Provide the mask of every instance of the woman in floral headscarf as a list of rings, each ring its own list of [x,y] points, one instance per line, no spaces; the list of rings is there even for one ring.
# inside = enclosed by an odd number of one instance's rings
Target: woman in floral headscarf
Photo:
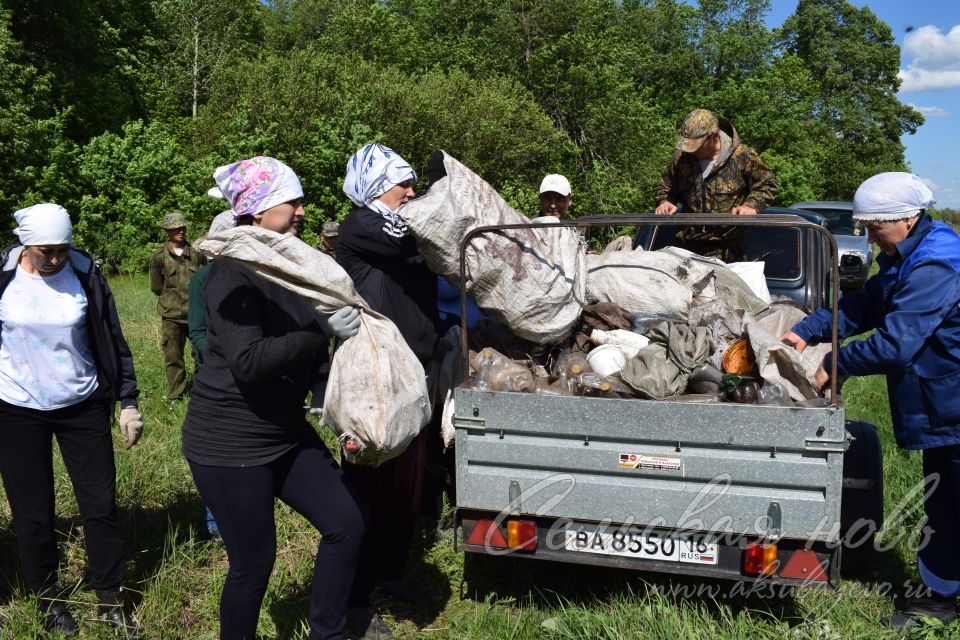
[[[356,207],[340,225],[336,259],[352,278],[357,290],[373,309],[384,314],[394,322],[412,350],[424,365],[432,358],[438,338],[437,295],[436,276],[427,267],[402,217],[402,206],[413,197],[417,175],[408,163],[393,150],[379,144],[368,144],[356,152],[348,161],[344,191]],[[403,579],[401,573],[408,554],[418,511],[424,461],[422,433],[402,455],[376,468],[344,464],[344,470],[357,488],[370,513],[368,530],[350,599],[349,625],[355,631],[368,637],[389,637],[389,631],[370,604],[370,595],[374,588],[408,601],[423,603],[429,599],[425,593]]]
[[[221,257],[213,262],[203,290],[206,313],[207,350],[197,374],[183,428],[183,450],[201,496],[215,517],[230,562],[220,601],[220,640],[253,640],[263,597],[276,555],[274,500],[280,499],[310,521],[323,534],[316,557],[309,614],[310,640],[342,638],[346,615],[346,597],[354,572],[364,529],[363,513],[335,461],[304,417],[304,399],[327,361],[328,337],[335,336],[344,339],[358,332],[359,311],[346,306],[330,316],[318,317],[303,297],[256,276],[242,261]],[[237,217],[237,225],[251,224],[281,234],[294,233],[303,214],[301,185],[291,168],[272,158],[258,157],[217,168],[214,177]]]

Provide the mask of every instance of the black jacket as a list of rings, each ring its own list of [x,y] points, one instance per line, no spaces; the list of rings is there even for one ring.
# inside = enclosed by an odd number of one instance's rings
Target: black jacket
[[[316,436],[304,416],[303,406],[308,391],[322,376],[327,360],[328,341],[316,320],[317,314],[303,297],[255,275],[248,265],[231,258],[217,258],[212,265],[202,291],[205,307],[207,347],[202,366],[197,371],[183,427],[183,452],[188,459],[198,464],[232,467],[267,464],[306,439]]]
[[[95,397],[107,397],[121,402],[121,406],[135,406],[139,392],[136,379],[132,354],[123,335],[113,295],[104,276],[88,253],[72,248],[69,255],[70,265],[74,270],[88,298],[87,319],[87,331],[98,372],[98,386]],[[0,296],[3,293],[15,274],[17,264],[23,249],[18,243],[0,251]]]
[[[391,319],[422,364],[428,362],[433,355],[438,338],[437,328],[438,322],[437,280],[418,251],[415,240],[410,234],[399,237],[392,232],[392,227],[380,214],[367,208],[353,210],[339,227],[336,260],[351,277],[358,292],[371,307]]]

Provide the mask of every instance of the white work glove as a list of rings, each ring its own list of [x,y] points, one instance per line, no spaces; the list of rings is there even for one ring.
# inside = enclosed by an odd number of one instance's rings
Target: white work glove
[[[143,428],[142,416],[137,407],[132,406],[121,408],[119,420],[119,424],[121,435],[124,441],[124,447],[129,450],[133,445],[137,443],[141,436]]]
[[[345,306],[328,316],[318,316],[317,321],[324,333],[329,337],[334,336],[343,340],[353,336],[358,332],[360,325],[360,312],[356,307],[350,306]]]

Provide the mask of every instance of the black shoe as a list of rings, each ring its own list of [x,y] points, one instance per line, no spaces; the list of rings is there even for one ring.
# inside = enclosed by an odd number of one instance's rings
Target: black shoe
[[[46,631],[52,634],[59,634],[66,637],[71,637],[75,636],[78,630],[78,626],[72,615],[63,602],[57,601],[51,601],[45,611],[45,622],[44,624]]]
[[[377,612],[374,607],[369,605],[350,608],[347,614],[347,625],[350,630],[365,640],[389,640],[393,638],[391,631]]]
[[[427,605],[436,603],[436,599],[420,587],[414,584],[405,578],[387,580],[377,580],[377,589],[381,592],[408,603],[419,605]]]
[[[124,610],[122,606],[118,604],[106,605],[99,605],[98,618],[113,629],[122,632],[123,636],[129,640],[140,640],[142,636],[142,631],[135,622]]]
[[[947,598],[932,594],[928,597],[915,596],[911,598],[904,610],[883,620],[888,627],[897,630],[909,629],[921,626],[923,618],[932,618],[947,624],[954,620],[957,616],[954,597]]]

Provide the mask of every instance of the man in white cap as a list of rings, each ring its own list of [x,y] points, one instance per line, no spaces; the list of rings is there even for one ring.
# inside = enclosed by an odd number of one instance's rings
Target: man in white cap
[[[870,240],[883,252],[878,257],[879,272],[868,280],[863,289],[844,295],[839,302],[838,334],[841,339],[875,330],[869,337],[849,343],[825,357],[814,377],[821,389],[827,385],[835,357],[838,376],[885,374],[895,439],[901,448],[923,450],[924,506],[928,536],[918,551],[918,572],[925,588],[916,590],[904,611],[885,619],[888,625],[897,629],[919,626],[921,617],[933,617],[947,624],[956,617],[955,599],[960,593],[960,527],[955,519],[960,506],[960,371],[960,238],[947,224],[932,220],[925,210],[935,202],[931,192],[916,175],[899,172],[877,174],[862,183],[855,194],[853,217],[865,225]],[[793,327],[780,340],[800,351],[813,342],[830,340],[833,319],[830,309],[820,309]]]
[[[560,219],[564,218],[572,202],[572,191],[569,181],[565,176],[558,174],[548,174],[543,179],[539,188],[540,216],[552,216]]]

